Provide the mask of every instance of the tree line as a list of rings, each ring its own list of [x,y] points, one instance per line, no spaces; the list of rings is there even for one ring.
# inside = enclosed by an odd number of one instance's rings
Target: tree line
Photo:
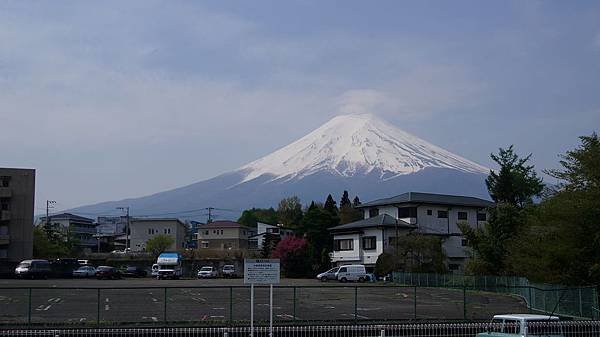
[[[355,208],[361,203],[357,195],[351,201],[348,191],[343,191],[338,205],[331,194],[327,196],[324,203],[313,201],[308,205],[303,207],[300,199],[296,196],[285,198],[279,202],[277,209],[272,208],[264,209],[254,208],[244,211],[237,222],[250,227],[256,227],[258,222],[274,225],[280,224],[295,231],[299,235],[293,236],[286,236],[282,239],[277,235],[265,234],[261,254],[265,258],[272,257],[281,259],[282,267],[288,277],[312,276],[316,272],[329,268],[331,263],[329,255],[333,248],[333,242],[329,233],[329,229],[338,225],[353,222],[363,218],[362,212]]]

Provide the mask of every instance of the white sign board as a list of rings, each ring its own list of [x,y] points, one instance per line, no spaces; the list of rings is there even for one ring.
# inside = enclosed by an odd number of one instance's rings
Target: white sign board
[[[275,284],[280,282],[280,259],[245,259],[244,264],[244,284]]]

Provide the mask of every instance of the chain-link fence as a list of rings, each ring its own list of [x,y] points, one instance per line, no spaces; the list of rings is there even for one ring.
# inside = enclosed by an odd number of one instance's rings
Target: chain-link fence
[[[8,330],[0,331],[0,336],[73,337],[110,337],[114,336],[165,337],[184,337],[188,336],[207,337],[245,337],[249,336],[260,337],[293,337],[297,336],[310,337],[379,337],[394,336],[427,337],[474,337],[481,333],[480,337],[497,336],[516,337],[520,336],[551,337],[596,337],[600,335],[600,321],[569,321],[567,322],[532,322],[522,327],[517,324],[512,325],[491,323],[440,323],[380,325],[318,325],[296,326],[275,326],[272,331],[267,327],[256,327],[251,330],[248,326],[238,327],[226,327],[204,328],[200,327],[184,328],[138,328],[116,329],[77,329],[61,330],[57,329],[47,330]]]
[[[179,325],[226,325],[231,326],[248,324],[250,317],[250,290],[248,286],[201,286],[197,287],[136,287],[90,288],[41,287],[25,288],[0,288],[0,328],[14,326],[84,326]],[[527,304],[520,298],[506,294],[482,293],[462,288],[427,287],[390,284],[386,285],[370,284],[327,284],[320,286],[274,286],[273,320],[278,324],[304,324],[346,322],[354,324],[365,322],[434,321],[450,320],[461,321],[478,320],[487,321],[495,314],[527,311]],[[269,319],[269,287],[255,286],[254,315],[257,324],[265,324]]]
[[[530,310],[568,316],[593,319],[598,318],[598,295],[596,287],[585,287],[571,288],[553,285],[530,283],[525,277],[491,276],[477,276],[446,274],[406,273],[397,272],[392,275],[397,284],[425,287],[466,288],[467,292],[473,296],[480,292],[488,292],[510,294],[518,296],[524,300]]]

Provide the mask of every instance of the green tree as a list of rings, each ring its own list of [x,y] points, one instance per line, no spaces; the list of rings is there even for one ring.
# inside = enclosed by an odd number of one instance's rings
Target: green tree
[[[325,210],[333,214],[337,214],[338,210],[336,204],[336,203],[331,194],[330,193],[327,197],[327,198],[324,205],[324,210]]]
[[[331,237],[328,229],[338,224],[337,216],[327,211],[316,203],[312,202],[308,208],[302,220],[301,232],[308,242],[308,254],[312,270],[315,271],[329,267],[329,258],[327,252],[331,251],[332,247]]]
[[[544,186],[541,179],[537,177],[534,166],[528,164],[532,154],[522,158],[515,154],[512,145],[507,149],[500,148],[497,155],[491,153],[491,157],[501,168],[497,171],[491,171],[486,181],[489,194],[496,203],[495,207],[488,209],[489,219],[483,227],[473,228],[464,223],[459,223],[459,226],[474,254],[467,266],[468,270],[473,273],[495,275],[510,273],[510,265],[507,264],[508,248],[510,242],[524,225],[527,211],[525,207],[532,204],[534,197],[540,196]]]
[[[279,235],[276,235],[272,233],[267,232],[264,236],[261,254],[263,258],[267,258],[271,257],[271,254],[273,250],[281,239]]]
[[[358,196],[355,196],[354,200],[353,198],[353,206],[356,207],[362,204],[361,203],[361,202]]]
[[[348,191],[344,189],[342,197],[340,201],[340,208],[344,207],[345,206],[350,206],[352,205],[350,200],[349,198]]]
[[[524,275],[535,281],[557,283],[568,285],[585,285],[600,284],[600,141],[594,132],[591,136],[580,137],[581,143],[579,147],[561,156],[561,168],[545,171],[550,175],[560,180],[558,187],[552,194],[547,195],[541,203],[529,215],[526,227],[512,243],[511,248],[510,261],[516,273]]]
[[[65,243],[61,241],[56,242],[48,240],[47,234],[44,228],[35,227],[33,231],[33,258],[51,259],[55,258],[66,257],[70,255],[71,251]]]
[[[514,151],[512,145],[507,149],[500,148],[498,154],[491,154],[491,157],[501,168],[496,172],[492,170],[486,180],[486,184],[489,193],[493,200],[498,203],[504,203],[516,206],[521,208],[528,204],[532,204],[532,198],[540,195],[544,187],[542,180],[534,170],[534,166],[528,164],[531,154],[521,159]]]
[[[257,227],[257,222],[275,225],[278,221],[278,215],[276,210],[272,208],[265,209],[263,208],[251,208],[253,209],[244,210],[241,215],[237,222],[246,226],[254,228]]]
[[[398,238],[399,242],[398,244],[399,250],[396,254],[400,267],[409,272],[432,273],[443,273],[447,272],[445,261],[446,257],[442,245],[442,238],[436,236],[432,236],[415,233],[404,236]]]
[[[303,214],[302,210],[302,206],[300,200],[297,196],[285,198],[280,201],[277,211],[279,222],[285,226],[295,228],[299,226],[302,220]]]
[[[150,252],[155,256],[157,256],[168,249],[175,241],[173,237],[165,234],[156,235],[156,236],[146,241],[146,251]]]

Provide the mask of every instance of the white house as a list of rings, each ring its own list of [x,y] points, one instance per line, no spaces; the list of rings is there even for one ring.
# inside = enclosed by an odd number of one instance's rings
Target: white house
[[[295,231],[280,224],[276,225],[272,225],[259,222],[257,222],[257,227],[256,234],[252,235],[249,239],[249,248],[261,250],[267,233],[272,234],[281,238],[282,240],[285,236],[294,235]]]
[[[449,269],[453,271],[464,269],[464,263],[469,256],[466,247],[466,242],[458,226],[459,222],[466,223],[473,227],[481,226],[487,219],[487,208],[494,206],[493,202],[479,198],[427,193],[408,192],[394,197],[376,200],[358,206],[364,213],[364,219],[353,223],[337,226],[330,229],[334,240],[334,250],[331,255],[332,261],[336,264],[360,263],[370,267],[374,266],[378,257],[389,245],[393,245],[395,237],[406,234],[411,231],[429,235],[441,236],[443,240],[443,247],[447,256]]]

